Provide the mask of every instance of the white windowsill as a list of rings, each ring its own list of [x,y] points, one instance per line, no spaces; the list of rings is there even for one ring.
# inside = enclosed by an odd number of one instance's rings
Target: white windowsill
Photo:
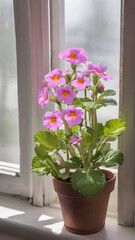
[[[106,224],[105,228],[101,231],[95,234],[82,236],[73,234],[66,231],[63,224],[61,212],[60,210],[55,208],[46,206],[41,208],[30,205],[28,201],[20,199],[7,195],[2,195],[1,193],[0,198],[0,239],[5,240],[12,240],[12,239],[16,240],[31,239],[35,240],[41,239],[39,240],[45,239],[49,240],[53,239],[57,240],[58,239],[68,240],[66,239],[75,240],[100,240],[98,239],[107,240],[112,240],[116,239],[123,240],[131,240],[135,239],[135,228],[119,226],[117,222],[116,218],[107,217]]]

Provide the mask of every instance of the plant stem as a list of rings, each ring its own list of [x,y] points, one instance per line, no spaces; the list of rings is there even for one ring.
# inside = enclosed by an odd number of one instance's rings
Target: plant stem
[[[76,73],[76,71],[77,65],[73,64],[71,64],[71,67],[74,73]]]
[[[61,112],[63,110],[62,107],[62,106],[60,102],[56,103],[58,104],[58,107]]]
[[[84,151],[84,147],[82,141],[80,143],[80,150],[81,154],[84,167],[86,170],[86,163]]]
[[[52,166],[53,169],[56,177],[59,178],[59,172],[53,163],[50,159],[45,160],[47,161],[50,166]]]
[[[64,123],[65,129],[65,133],[66,131],[67,135],[70,135],[71,132],[69,127],[65,119],[63,118],[62,118]]]
[[[85,116],[84,114],[85,122],[85,127],[87,127],[87,111],[85,109]],[[85,88],[84,92],[84,96],[86,99],[87,95],[87,92]]]
[[[89,113],[89,125],[92,129],[92,113],[90,108]]]
[[[72,144],[71,146],[68,142],[67,146],[72,157],[75,157],[76,155],[76,154],[72,146]]]
[[[96,131],[97,125],[97,116],[96,109],[94,109],[94,127]]]
[[[59,157],[61,161],[65,161],[64,160],[61,155],[57,152],[56,155],[58,155],[58,157]]]
[[[89,152],[88,157],[88,161],[90,167],[90,165],[92,156],[92,152]]]
[[[66,151],[67,153],[67,160],[69,160],[69,152],[68,147]]]
[[[101,143],[98,147],[96,151],[96,152],[99,151],[109,138],[110,137],[106,137]]]
[[[88,165],[87,163],[87,159],[85,157],[84,148],[83,143],[84,142],[80,141],[80,149],[79,149],[81,154],[83,165],[86,171],[88,168],[87,164]],[[82,130],[80,126],[80,130],[82,134]]]

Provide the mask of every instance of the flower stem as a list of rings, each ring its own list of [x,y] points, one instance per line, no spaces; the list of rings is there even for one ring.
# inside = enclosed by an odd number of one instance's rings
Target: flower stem
[[[62,118],[64,123],[65,129],[66,134],[67,132],[67,135],[70,135],[71,132],[66,120],[63,118],[65,117]]]
[[[66,151],[67,153],[67,162],[69,159],[69,152],[68,147]]]
[[[73,148],[70,144],[67,144],[67,146],[72,157],[75,157],[76,155],[76,154]]]
[[[64,161],[64,160],[61,155],[60,155],[57,151],[56,156],[57,154],[60,159],[60,161]]]
[[[80,150],[81,154],[84,167],[85,167],[86,163],[85,159],[84,148],[82,141],[80,143]]]
[[[71,67],[74,73],[76,73],[76,71],[77,65],[75,64],[71,64]]]
[[[90,108],[89,113],[89,125],[92,129],[92,112]]]
[[[110,137],[108,137],[104,138],[104,139],[98,147],[96,151],[96,152],[100,150],[105,143],[106,143],[109,138]]]
[[[59,172],[53,163],[50,159],[45,160],[47,161],[50,166],[52,166],[54,173],[55,177],[59,178]]]
[[[84,114],[85,122],[85,127],[87,127],[87,111],[85,109],[85,116]],[[84,93],[84,97],[86,98],[87,97],[87,93],[85,88]]]
[[[92,156],[92,152],[89,152],[88,157],[88,161],[89,167],[91,162]]]

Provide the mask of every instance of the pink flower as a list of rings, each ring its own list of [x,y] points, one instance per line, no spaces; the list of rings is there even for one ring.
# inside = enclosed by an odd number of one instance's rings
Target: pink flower
[[[78,91],[82,91],[86,88],[85,87],[90,85],[91,81],[89,78],[88,79],[84,73],[77,73],[77,79],[71,82],[71,85],[77,88]]]
[[[102,85],[100,85],[98,89],[99,93],[102,93],[104,90],[104,86]]]
[[[62,59],[63,59],[70,62],[70,63],[78,65],[78,64],[83,63],[85,64],[88,60],[87,54],[83,48],[73,47],[75,48],[69,48],[64,51],[63,51],[59,54],[59,58]]]
[[[42,82],[42,83],[39,88],[39,94],[40,94],[42,90],[46,87],[46,83],[45,78]]]
[[[59,85],[63,85],[65,84],[65,80],[62,76],[63,72],[61,70],[57,69],[54,70],[45,76],[45,81],[49,82],[48,83],[48,85],[50,88],[54,88]]]
[[[88,70],[89,74],[92,73],[96,74],[100,76],[105,80],[109,80],[108,79],[112,80],[112,77],[111,76],[106,74],[107,66],[103,65],[105,64],[100,64],[99,66],[95,64],[93,64],[90,62],[88,62],[87,65],[89,72]]]
[[[57,110],[55,113],[57,113],[57,114],[60,118],[64,117],[67,111],[66,110],[62,110],[62,111]]]
[[[83,139],[82,138],[82,137],[77,139],[76,136],[72,135],[71,137],[71,141],[69,141],[73,144],[76,144]]]
[[[41,106],[43,109],[48,102],[49,100],[49,98],[52,92],[47,90],[49,89],[46,87],[44,87],[44,83],[42,83],[42,85],[40,87],[39,91],[38,102]]]
[[[93,93],[91,93],[91,97],[93,100]],[[97,100],[97,96],[95,96],[95,100]]]
[[[67,71],[63,72],[63,75],[65,75],[69,73],[72,73],[71,70],[65,70]]]
[[[58,160],[56,160],[56,162],[59,166],[60,165],[60,161]]]
[[[56,128],[60,128],[62,126],[63,122],[60,117],[58,113],[59,112],[53,112],[55,113],[51,112],[46,112],[44,117],[43,120],[43,124],[47,129],[48,127],[51,131],[55,131]]]
[[[58,101],[63,101],[67,104],[73,103],[72,102],[73,100],[76,96],[76,92],[72,90],[70,86],[68,85],[63,86],[65,87],[58,87],[55,91],[55,92],[57,95]]]
[[[77,125],[81,123],[82,119],[82,117],[84,113],[81,109],[75,109],[77,108],[73,105],[72,105],[68,107],[67,110],[66,114],[65,115],[65,119],[67,122],[68,126]]]

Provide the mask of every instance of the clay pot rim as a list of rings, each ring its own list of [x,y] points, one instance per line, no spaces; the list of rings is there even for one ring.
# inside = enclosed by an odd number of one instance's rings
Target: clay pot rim
[[[108,183],[112,181],[116,178],[116,174],[111,171],[112,170],[104,169],[99,169],[105,173],[111,173],[112,175],[112,177],[108,180],[105,182]],[[62,179],[53,178],[60,182],[63,182],[61,183],[68,185],[72,183],[70,182],[62,181]]]

